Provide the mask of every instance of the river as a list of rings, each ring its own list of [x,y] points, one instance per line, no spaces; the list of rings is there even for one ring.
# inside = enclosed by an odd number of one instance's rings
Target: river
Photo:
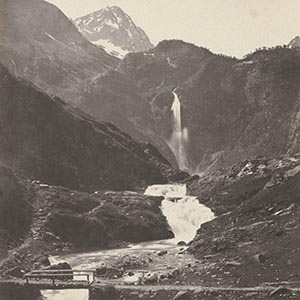
[[[173,239],[147,242],[135,244],[132,244],[125,248],[113,249],[73,254],[51,257],[50,260],[52,264],[63,262],[67,262],[74,268],[79,269],[94,269],[104,264],[108,261],[112,261],[117,260],[121,257],[129,256],[133,258],[138,257],[146,257],[162,250],[167,250],[170,255],[159,259],[151,265],[139,270],[135,270],[134,276],[129,276],[125,274],[121,279],[110,280],[110,283],[116,282],[133,283],[137,281],[144,273],[162,272],[167,269],[177,268],[184,264],[193,261],[193,256],[186,254],[183,256],[178,254],[182,247],[176,244],[183,241],[187,243],[192,240],[200,226],[204,223],[213,219],[214,215],[209,208],[199,203],[196,197],[187,196],[186,184],[169,184],[167,185],[154,185],[147,188],[144,194],[154,196],[164,196],[161,206],[162,212],[166,217],[171,229],[175,236]],[[43,290],[41,299],[48,300],[88,300],[88,290],[64,290],[60,291],[56,290]]]

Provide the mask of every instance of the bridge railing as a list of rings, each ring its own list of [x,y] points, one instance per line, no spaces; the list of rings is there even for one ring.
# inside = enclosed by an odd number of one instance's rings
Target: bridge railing
[[[25,274],[23,277],[26,281],[27,284],[29,284],[29,279],[37,280],[46,279],[50,279],[52,280],[52,284],[55,285],[55,280],[67,281],[74,280],[74,277],[86,277],[86,280],[88,284],[92,284],[95,280],[96,275],[96,271],[94,270],[71,270],[73,269],[67,270],[49,270],[42,269],[38,270],[33,270]],[[91,276],[92,277],[92,281],[90,283],[90,281]]]

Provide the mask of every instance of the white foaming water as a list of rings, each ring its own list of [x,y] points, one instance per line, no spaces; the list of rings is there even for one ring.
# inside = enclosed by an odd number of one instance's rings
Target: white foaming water
[[[180,198],[185,197],[187,192],[186,185],[184,184],[166,184],[164,185],[153,185],[148,187],[144,193],[145,195],[154,196],[162,196],[166,198]]]
[[[171,229],[175,235],[174,239],[147,242],[129,245],[128,247],[120,249],[110,249],[91,252],[67,254],[63,256],[49,257],[51,264],[56,264],[60,262],[68,262],[73,268],[80,269],[94,269],[98,267],[103,263],[113,260],[125,255],[133,256],[146,255],[155,251],[166,250],[170,252],[174,251],[178,252],[177,242],[182,241],[188,242],[192,240],[196,234],[197,229],[204,223],[214,218],[214,215],[210,209],[199,203],[195,197],[186,196],[187,189],[185,184],[169,184],[165,185],[152,185],[145,190],[145,195],[158,196],[162,196],[165,198],[162,202],[161,208],[163,213],[166,217]],[[58,291],[52,290],[41,291],[43,300],[88,300],[88,290],[62,290]],[[122,282],[134,282],[141,274],[136,272],[135,277],[124,277]],[[167,261],[174,267],[178,267],[178,260],[173,261]]]
[[[41,295],[43,296],[39,299],[42,300],[88,300],[89,298],[88,290],[87,289],[83,289],[71,290],[65,289],[67,290],[41,290]]]
[[[168,143],[176,158],[179,168],[183,170],[188,170],[188,164],[187,157],[185,149],[185,146],[188,142],[188,132],[187,128],[182,128],[181,119],[181,104],[177,94],[173,90],[174,100],[171,109],[173,113],[173,132],[171,137]]]
[[[186,196],[186,184],[175,184],[173,185],[154,185],[147,188],[145,192],[146,195],[157,196],[162,196],[165,198],[162,202],[161,208],[163,213],[166,217],[171,229],[175,236],[174,242],[183,241],[187,243],[193,239],[197,231],[202,224],[211,220],[214,218],[213,212],[207,207],[199,203],[196,197]]]

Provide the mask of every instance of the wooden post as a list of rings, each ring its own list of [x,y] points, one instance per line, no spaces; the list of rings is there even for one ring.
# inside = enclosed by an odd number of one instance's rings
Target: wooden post
[[[93,282],[95,282],[95,271],[93,271]]]
[[[87,274],[87,281],[89,285],[89,274]]]
[[[29,284],[29,279],[30,278],[26,277],[26,284]]]
[[[55,286],[55,278],[52,279],[53,286]]]

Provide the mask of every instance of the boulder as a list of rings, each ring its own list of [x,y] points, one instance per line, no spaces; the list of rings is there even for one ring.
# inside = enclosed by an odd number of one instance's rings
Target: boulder
[[[154,284],[158,282],[159,280],[158,275],[156,274],[148,273],[144,276],[146,277],[143,277],[143,283],[146,284]]]
[[[169,279],[173,279],[177,277],[180,273],[179,269],[175,269],[167,275],[168,280]]]
[[[127,275],[130,277],[134,276],[136,274],[132,271],[128,271]]]
[[[111,279],[121,278],[124,274],[124,268],[119,268],[104,266],[105,267],[100,267],[96,268],[96,275],[99,276],[105,277]]]
[[[44,270],[57,270],[61,271],[63,270],[67,271],[72,270],[72,268],[69,263],[65,262],[63,262],[61,263],[55,264],[48,267],[44,268]],[[68,275],[64,276],[60,276],[56,278],[58,279],[63,280],[72,280],[73,278],[72,272],[68,272]],[[46,275],[45,277],[47,277]],[[69,275],[70,274],[72,275]]]
[[[169,252],[166,250],[163,250],[159,251],[157,255],[159,256],[163,256],[167,254]]]
[[[15,267],[14,267],[10,269],[5,272],[5,275],[17,278],[22,278],[25,273],[26,272],[19,267],[17,266]]]
[[[186,244],[186,242],[182,241],[180,241],[176,244],[179,246],[185,246]]]
[[[193,298],[193,296],[191,292],[189,291],[179,291],[173,298],[173,300],[188,300]]]
[[[43,267],[47,267],[51,266],[51,264],[47,255],[43,255],[36,258],[36,264],[38,268]]]
[[[256,254],[258,255],[254,255],[254,258],[257,262],[262,263],[266,262],[268,258],[264,255],[262,254]]]
[[[60,263],[49,266],[48,268],[45,269],[50,270],[72,270],[72,268],[69,263],[65,262]]]
[[[279,287],[270,292],[269,296],[272,297],[278,296],[291,295],[292,293],[293,292],[289,289],[285,287],[281,286],[279,286]]]

